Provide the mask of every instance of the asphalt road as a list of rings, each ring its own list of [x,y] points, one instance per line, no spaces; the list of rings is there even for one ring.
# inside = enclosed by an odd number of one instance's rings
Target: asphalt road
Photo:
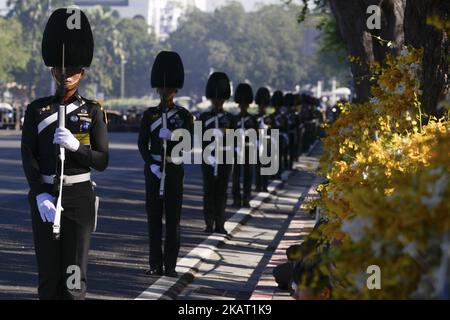
[[[144,272],[148,265],[148,244],[147,221],[145,210],[145,187],[143,175],[143,162],[136,148],[137,134],[110,134],[110,165],[105,173],[94,173],[94,181],[98,184],[97,193],[101,198],[98,228],[92,240],[88,273],[88,299],[134,299],[156,279],[145,276]],[[20,135],[1,135],[0,140],[0,299],[37,299],[37,272],[31,228],[31,219],[27,200],[28,186],[22,170],[20,151]],[[202,180],[200,168],[196,166],[186,166],[185,189],[182,218],[182,243],[180,258],[207,238],[203,233],[204,226],[202,208]],[[233,214],[233,209],[227,209],[229,217]]]

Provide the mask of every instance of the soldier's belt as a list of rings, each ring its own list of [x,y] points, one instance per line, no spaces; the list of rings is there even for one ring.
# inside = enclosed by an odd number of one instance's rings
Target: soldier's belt
[[[175,162],[179,163],[183,163],[183,158],[177,157],[179,158],[173,158],[169,156],[166,157],[166,162],[168,163],[172,163],[174,164]],[[162,162],[162,159],[161,155],[156,155],[152,154],[152,158],[153,160],[158,162]]]
[[[85,174],[76,175],[70,176],[64,176],[63,181],[63,186],[65,186],[91,181],[91,173],[87,173]],[[53,185],[55,182],[55,175],[48,176],[46,175],[42,175],[41,178],[43,183]]]

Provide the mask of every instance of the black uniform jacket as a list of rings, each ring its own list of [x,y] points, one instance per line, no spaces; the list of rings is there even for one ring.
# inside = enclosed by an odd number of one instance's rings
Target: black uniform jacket
[[[148,167],[154,164],[161,165],[162,139],[158,136],[162,127],[162,109],[160,105],[156,107],[152,107],[146,110],[143,115],[139,136],[138,143],[139,150],[146,165]],[[193,135],[194,119],[191,113],[186,109],[176,105],[167,110],[167,128],[173,132],[178,129],[184,129],[190,132],[191,136]],[[168,141],[167,146],[167,156],[170,157],[173,148],[180,142]],[[189,152],[191,150],[184,150],[185,152]]]
[[[227,130],[232,130],[236,129],[236,124],[235,117],[231,113],[223,111],[218,113],[212,109],[211,111],[207,111],[201,114],[200,119],[202,123],[202,130],[204,134],[208,130],[216,128],[215,123],[215,119],[217,115],[218,119],[218,129],[222,130],[224,135],[223,142],[223,149],[222,158],[224,162],[226,158],[225,153],[227,150],[233,152],[233,146],[226,146],[226,136]],[[207,149],[205,148],[212,143],[211,141],[202,141],[203,150]],[[218,155],[216,153],[216,149],[212,153],[217,159]]]
[[[36,100],[27,107],[24,121],[21,146],[23,168],[33,195],[37,195],[45,192],[44,186],[41,175],[56,175],[59,160],[58,153],[59,146],[53,144],[55,130],[58,126],[58,114],[60,99],[57,95]],[[109,160],[109,153],[107,131],[107,122],[106,115],[99,103],[84,98],[77,93],[66,103],[66,127],[80,142],[80,148],[75,152],[66,151],[65,175],[69,176],[87,173],[93,168],[98,171],[103,171],[107,168]]]

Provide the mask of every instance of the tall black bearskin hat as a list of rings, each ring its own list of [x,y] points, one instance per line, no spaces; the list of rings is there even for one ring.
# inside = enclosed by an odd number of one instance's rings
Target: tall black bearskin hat
[[[270,92],[267,88],[263,87],[259,89],[256,94],[255,101],[257,105],[261,105],[266,106],[270,105],[271,99]]]
[[[211,99],[221,99],[228,100],[231,96],[231,90],[230,81],[228,77],[225,73],[219,72],[214,72],[209,78],[206,88],[206,98]]]
[[[275,91],[272,97],[272,105],[275,107],[282,107],[284,102],[284,96],[282,92],[278,90],[279,91]]]
[[[293,107],[295,104],[295,99],[293,94],[291,93],[287,93],[284,97],[284,105],[287,107]]]
[[[253,91],[251,86],[250,85],[245,83],[240,83],[236,89],[235,96],[235,102],[239,104],[249,104],[253,103],[254,99]]]
[[[180,56],[176,52],[166,51],[161,51],[157,56],[154,62],[151,75],[151,86],[154,88],[174,88],[179,89],[183,88],[184,84],[184,80],[185,76],[183,63]]]
[[[300,106],[302,101],[301,95],[299,94],[295,94],[294,97],[294,106]]]
[[[49,67],[62,67],[62,60],[63,46],[64,44],[65,59],[64,63],[67,68],[89,67],[93,61],[94,43],[92,31],[87,17],[84,12],[77,8],[60,8],[53,12],[48,21],[43,35],[42,46],[42,55],[45,65]]]

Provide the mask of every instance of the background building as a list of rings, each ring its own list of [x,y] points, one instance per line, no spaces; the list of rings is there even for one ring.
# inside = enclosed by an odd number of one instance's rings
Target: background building
[[[7,13],[7,0],[0,0],[0,16],[5,16]]]
[[[166,39],[169,33],[177,29],[180,17],[187,11],[191,9],[196,8],[203,11],[207,11],[207,0],[102,0],[76,0],[75,4],[83,8],[88,8],[97,5],[109,6],[113,9],[118,11],[121,16],[127,18],[140,18],[145,20],[151,29],[159,39]]]

